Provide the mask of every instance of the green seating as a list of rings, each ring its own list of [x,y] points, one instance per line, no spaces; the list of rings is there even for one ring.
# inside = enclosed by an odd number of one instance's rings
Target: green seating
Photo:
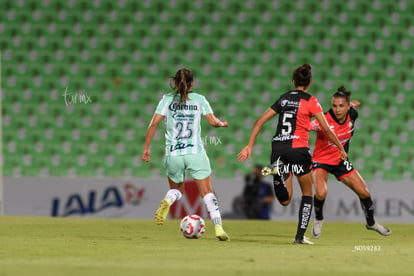
[[[224,144],[207,148],[217,177],[234,177],[250,169],[250,163],[238,163],[234,156],[246,143],[255,119],[285,91],[292,88],[291,77],[292,69],[305,62],[313,66],[314,80],[310,91],[317,95],[325,110],[330,107],[330,97],[339,85],[345,85],[363,105],[350,154],[353,160],[363,160],[361,171],[366,179],[412,177],[411,167],[399,161],[413,142],[412,123],[414,62],[411,52],[411,2],[334,0],[330,1],[266,1],[242,2],[235,0],[221,1],[99,1],[21,1],[3,0],[0,27],[2,57],[3,121],[4,175],[9,176],[70,175],[106,177],[128,175],[139,177],[163,176],[163,135],[158,135],[153,144],[154,161],[147,165],[139,161],[146,129],[161,95],[170,91],[167,78],[180,67],[187,67],[195,71],[197,92],[205,93],[217,116],[229,120],[230,128],[217,130],[203,125],[203,134],[211,133],[220,137]],[[267,163],[275,122],[268,124],[258,138],[253,163]],[[63,96],[66,89],[72,94],[86,93],[92,97],[92,103],[66,106]],[[369,153],[364,151],[368,144],[374,146]],[[83,154],[84,161],[79,164],[79,154]],[[387,122],[388,126],[381,129],[381,122]],[[392,151],[399,148],[399,154]],[[31,166],[26,163],[31,158]]]

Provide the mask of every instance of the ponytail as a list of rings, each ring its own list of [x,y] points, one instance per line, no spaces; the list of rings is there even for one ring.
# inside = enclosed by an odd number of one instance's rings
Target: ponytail
[[[179,69],[176,73],[175,77],[170,77],[173,81],[173,83],[172,88],[176,91],[176,95],[180,94],[180,103],[185,103],[186,100],[188,100],[188,95],[192,86],[191,87],[193,80],[193,75],[191,71],[183,68],[184,69]]]

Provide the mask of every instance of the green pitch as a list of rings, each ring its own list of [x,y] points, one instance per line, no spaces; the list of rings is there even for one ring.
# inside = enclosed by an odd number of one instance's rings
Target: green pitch
[[[280,275],[413,275],[414,241],[412,234],[414,228],[412,224],[386,224],[394,231],[390,237],[384,237],[372,231],[365,230],[363,223],[343,223],[325,222],[321,239],[315,240],[313,246],[291,244],[297,223],[270,221],[224,220],[224,226],[231,238],[231,242],[220,242],[215,239],[211,221],[206,220],[207,227],[205,235],[200,240],[189,240],[182,237],[179,231],[179,220],[168,220],[164,226],[157,226],[149,220],[17,217],[0,217],[0,275],[55,275],[97,275],[101,276],[140,275]]]

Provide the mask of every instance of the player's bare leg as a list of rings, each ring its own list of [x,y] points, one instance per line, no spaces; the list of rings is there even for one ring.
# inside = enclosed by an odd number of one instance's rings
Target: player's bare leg
[[[312,172],[313,176],[313,180],[315,187],[315,194],[313,199],[314,201],[315,218],[313,222],[312,233],[313,237],[318,238],[320,237],[324,220],[323,219],[323,208],[325,200],[327,193],[327,184],[328,174],[325,170],[317,169]]]
[[[362,208],[365,214],[366,220],[366,227],[368,230],[372,230],[377,232],[382,235],[387,236],[391,234],[391,229],[388,228],[376,222],[374,216],[374,208],[372,200],[368,189],[365,182],[359,172],[355,170],[355,172],[341,179],[342,182],[355,192],[358,196],[360,200]]]

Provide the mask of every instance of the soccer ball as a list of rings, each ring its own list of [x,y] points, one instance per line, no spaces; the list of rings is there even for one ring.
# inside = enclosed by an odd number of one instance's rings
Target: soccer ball
[[[189,239],[197,239],[201,237],[205,232],[205,223],[203,219],[199,216],[194,214],[192,215],[188,215],[181,220],[180,227],[180,231],[182,232],[183,236]]]

